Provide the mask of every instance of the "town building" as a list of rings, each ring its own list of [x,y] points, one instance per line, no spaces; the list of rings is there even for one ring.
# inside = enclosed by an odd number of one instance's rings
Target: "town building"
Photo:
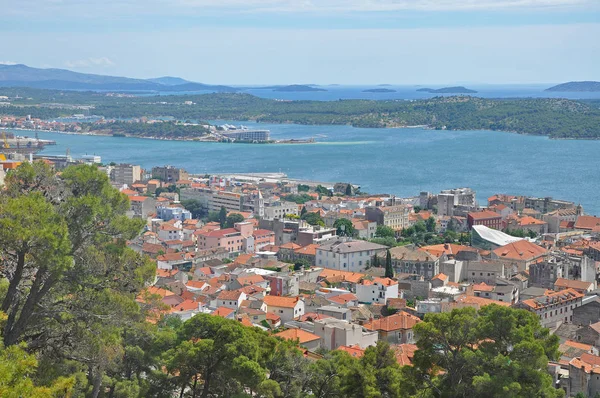
[[[196,232],[198,249],[201,250],[211,249],[220,247],[225,248],[231,253],[238,252],[246,252],[250,253],[254,252],[254,241],[253,234],[254,230],[252,224],[248,222],[242,222],[240,223],[236,223],[233,228],[228,228],[209,231]]]
[[[467,218],[467,222],[470,229],[475,225],[482,225],[492,229],[500,230],[503,226],[502,216],[495,212],[487,210],[477,212],[469,212]]]
[[[110,166],[109,176],[112,184],[116,186],[121,186],[125,185],[130,186],[136,182],[142,180],[142,171],[140,165],[123,164],[119,164],[114,166]]]
[[[458,207],[470,211],[476,207],[476,192],[469,188],[459,188],[455,189],[443,190],[437,196],[437,200],[438,216],[449,216],[460,215],[455,213]]]
[[[192,215],[190,211],[189,211],[184,208],[177,206],[157,206],[156,211],[157,217],[165,221],[169,221],[174,219],[182,221],[192,219]]]
[[[316,259],[316,266],[345,271],[356,272],[360,272],[364,270],[372,264],[372,257],[388,248],[382,245],[360,240],[337,240],[332,242],[321,245],[317,250]]]
[[[368,207],[365,208],[365,216],[368,221],[376,222],[379,225],[387,226],[396,231],[400,231],[410,226],[409,218],[410,208],[405,205],[396,205],[392,206]]]
[[[422,321],[419,318],[404,311],[401,311],[393,315],[374,320],[364,324],[365,329],[372,331],[376,331],[378,334],[378,339],[382,341],[386,341],[391,344],[412,344],[416,341],[412,328],[418,323]]]
[[[572,289],[567,289],[557,292],[551,292],[541,296],[519,302],[517,306],[535,313],[540,319],[541,325],[552,329],[557,327],[564,323],[571,323],[573,320],[573,313],[574,309],[582,305],[582,300],[584,295]]]
[[[364,349],[370,346],[376,345],[378,338],[378,333],[375,331],[368,331],[362,326],[342,320],[334,318],[325,318],[314,322],[314,333],[321,338],[322,346],[328,350],[334,350],[341,346],[353,346],[357,345]]]
[[[389,249],[392,261],[392,265],[397,273],[418,274],[428,281],[440,272],[440,265],[439,258],[428,252],[418,248],[413,245],[406,245],[404,246],[399,246]],[[385,251],[378,254],[380,264],[384,264],[387,253]]]
[[[388,299],[399,298],[398,282],[388,278],[374,278],[373,280],[365,279],[359,284],[356,285],[356,295],[360,303],[373,304],[371,303],[380,304],[386,304]]]
[[[167,184],[174,184],[181,180],[189,180],[189,174],[183,169],[167,165],[168,166],[156,167],[152,168],[152,179],[158,179]]]
[[[305,302],[299,297],[286,297],[280,296],[268,295],[263,298],[264,302],[267,306],[267,312],[274,314],[280,317],[283,323],[298,319],[305,314]]]

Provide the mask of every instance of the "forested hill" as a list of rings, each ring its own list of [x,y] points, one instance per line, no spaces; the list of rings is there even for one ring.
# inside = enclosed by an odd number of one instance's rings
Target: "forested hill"
[[[582,81],[578,82],[569,82],[557,85],[549,88],[544,91],[557,92],[600,92],[600,82],[594,81]]]
[[[43,102],[56,102],[95,105],[91,113],[108,117],[172,116],[180,120],[206,120],[215,119],[238,120],[255,120],[261,122],[308,124],[317,125],[345,124],[360,127],[395,127],[425,125],[438,129],[480,129],[510,131],[525,134],[549,136],[553,138],[571,138],[600,139],[600,108],[577,101],[561,99],[488,99],[466,96],[436,97],[431,99],[411,101],[399,100],[279,101],[238,93],[226,93],[199,95],[118,98],[104,96],[97,93],[79,93],[39,90],[28,92],[30,99],[19,102],[19,106],[5,106],[0,109],[0,114],[26,115],[30,113],[33,117],[52,118],[74,112],[68,109],[53,109],[38,106]],[[0,89],[0,95],[10,96],[14,89]]]

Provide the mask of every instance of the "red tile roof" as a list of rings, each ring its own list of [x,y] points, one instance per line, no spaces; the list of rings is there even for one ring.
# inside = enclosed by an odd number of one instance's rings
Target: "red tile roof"
[[[294,308],[297,304],[299,300],[299,297],[288,297],[268,295],[262,300],[268,305],[266,306],[271,307]]]
[[[493,253],[500,258],[505,258],[517,260],[524,260],[529,261],[547,254],[547,250],[537,245],[526,240],[519,240],[493,250]]]
[[[357,358],[361,358],[364,354],[365,350],[361,348],[357,345],[349,346],[342,345],[337,348],[337,350],[344,351],[346,352],[353,357]]]
[[[224,317],[224,318],[236,311],[232,309],[227,307],[219,307],[211,314],[217,316]]]
[[[403,330],[412,329],[414,325],[422,321],[419,318],[404,311],[402,311],[390,316],[381,318],[362,325],[367,329],[375,331],[384,331],[388,332],[398,330]]]
[[[477,212],[472,212],[468,213],[468,216],[475,220],[480,220],[497,218],[501,218],[501,215],[495,212],[484,210],[485,211]]]
[[[295,341],[297,340],[301,344],[321,339],[319,336],[301,329],[287,329],[287,330],[274,334],[274,336],[282,338],[288,340]]]

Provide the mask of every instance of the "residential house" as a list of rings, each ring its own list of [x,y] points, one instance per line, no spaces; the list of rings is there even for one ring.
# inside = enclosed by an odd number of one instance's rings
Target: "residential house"
[[[569,396],[574,396],[581,392],[587,397],[593,397],[600,393],[600,357],[588,353],[584,353],[578,358],[572,359],[569,363],[569,379],[568,392]]]
[[[217,297],[217,307],[223,307],[230,308],[236,310],[240,307],[242,302],[247,299],[247,295],[244,292],[237,290],[233,291],[221,291]]]
[[[577,280],[571,280],[562,278],[558,278],[554,283],[554,290],[572,289],[581,293],[585,295],[586,294],[595,290],[596,286],[595,282],[588,282]]]
[[[146,219],[151,215],[155,213],[156,200],[153,198],[145,196],[129,196],[130,206],[130,210],[134,218],[139,218]]]
[[[582,327],[576,331],[576,337],[577,341],[585,344],[589,344],[595,347],[600,347],[600,319],[599,321]]]
[[[593,296],[589,298],[586,297],[582,302],[582,305],[577,307],[573,311],[573,319],[572,323],[578,325],[586,326],[598,322],[600,319],[600,300],[597,296]]]
[[[407,245],[403,246],[399,246],[389,249],[390,255],[391,253],[392,264],[397,273],[416,274],[423,276],[424,280],[429,280],[439,273],[439,258],[424,250],[419,249],[413,245]],[[383,251],[378,254],[380,264],[384,264],[387,253]]]
[[[512,274],[523,271],[528,271],[531,264],[545,260],[548,255],[548,251],[542,247],[539,246],[526,240],[519,240],[500,247],[492,251],[491,258],[503,262],[512,269]]]
[[[388,278],[374,278],[373,280],[365,279],[359,284],[356,285],[356,295],[359,302],[370,304],[374,303],[379,304],[385,304],[388,299],[392,299],[399,298],[398,282]]]
[[[286,322],[298,319],[305,313],[305,302],[299,297],[287,297],[268,295],[264,297],[264,302],[267,306],[267,312],[274,314],[280,317],[282,322]]]
[[[416,340],[412,330],[415,325],[422,321],[418,317],[410,314],[404,311],[399,311],[398,313],[372,321],[363,325],[368,330],[377,331],[379,340],[386,341],[392,344],[413,344]]]
[[[376,345],[378,338],[378,332],[368,331],[362,326],[342,320],[334,318],[326,318],[314,322],[314,334],[318,335],[321,339],[322,347],[328,350],[334,350],[341,346],[353,346],[357,345],[361,348],[366,349],[367,347]]]
[[[291,328],[284,331],[274,334],[274,336],[287,340],[297,342],[301,346],[309,350],[314,351],[321,347],[321,338],[317,335],[301,329]]]
[[[252,224],[247,222],[243,222],[239,223],[236,223],[233,228],[220,229],[210,231],[196,232],[198,248],[200,250],[219,248],[225,248],[229,253],[240,252],[254,252],[254,243],[253,234],[254,230]]]

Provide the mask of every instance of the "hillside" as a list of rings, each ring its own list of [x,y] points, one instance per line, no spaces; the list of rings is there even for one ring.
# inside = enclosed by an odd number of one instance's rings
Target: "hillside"
[[[581,81],[579,82],[569,82],[557,85],[544,90],[550,92],[600,92],[600,82],[594,81]]]
[[[377,128],[425,125],[435,129],[462,130],[491,130],[506,131],[559,138],[600,139],[600,110],[596,105],[562,99],[517,99],[495,100],[475,97],[451,96],[412,101],[381,100],[299,101],[280,101],[258,97],[242,93],[220,93],[200,95],[116,98],[97,93],[48,91],[44,90],[0,89],[0,95],[14,97],[17,93],[21,98],[15,105],[0,107],[0,115],[28,115],[48,119],[74,113],[68,108],[41,107],[39,103],[60,102],[64,104],[90,104],[94,106],[93,113],[110,118],[122,118],[150,116],[172,116],[179,120],[250,120],[275,123],[292,123],[312,125],[347,125]],[[194,105],[185,105],[185,101],[192,101]]]
[[[65,90],[95,90],[102,91],[106,90],[121,91],[201,91],[234,92],[238,90],[227,86],[211,85],[189,82],[180,78],[168,77],[147,80],[122,77],[80,73],[68,70],[51,68],[49,69],[35,68],[20,64],[15,65],[0,65],[0,87],[25,87],[42,89]]]

